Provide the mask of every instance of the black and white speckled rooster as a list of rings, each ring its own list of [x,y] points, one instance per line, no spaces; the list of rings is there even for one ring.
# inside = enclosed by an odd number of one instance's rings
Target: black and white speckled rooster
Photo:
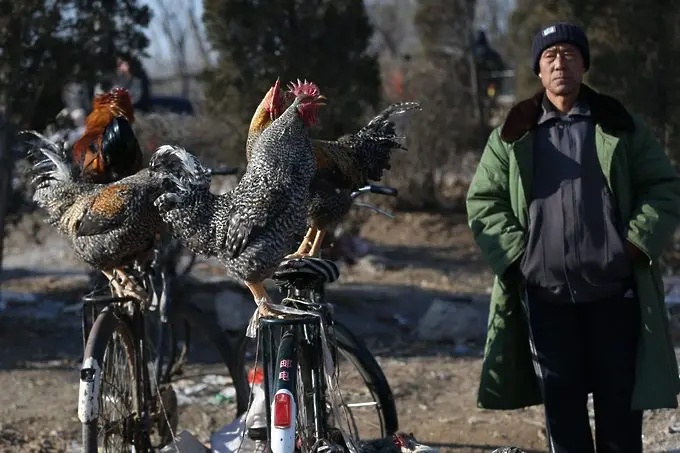
[[[233,190],[223,195],[210,193],[208,172],[196,161],[184,167],[192,169],[180,178],[170,180],[172,188],[155,201],[161,214],[173,233],[190,250],[203,255],[217,257],[225,266],[229,274],[243,281],[250,290],[262,313],[269,313],[266,307],[271,301],[262,283],[271,276],[286,254],[294,247],[295,235],[305,227],[310,184],[315,172],[314,157],[306,128],[315,123],[318,105],[323,105],[324,96],[320,96],[318,88],[313,83],[299,83],[289,89],[296,100],[255,140],[245,174]]]

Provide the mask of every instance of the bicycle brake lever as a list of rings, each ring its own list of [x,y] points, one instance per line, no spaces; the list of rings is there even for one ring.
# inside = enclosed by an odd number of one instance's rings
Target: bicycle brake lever
[[[153,276],[149,275],[148,278],[149,287],[150,287],[151,300],[148,308],[152,311],[157,310],[160,304],[160,300],[156,285]]]
[[[355,202],[354,205],[368,208],[379,214],[381,214],[389,218],[395,219],[395,215],[386,211],[383,210],[374,205],[369,204],[367,203]]]

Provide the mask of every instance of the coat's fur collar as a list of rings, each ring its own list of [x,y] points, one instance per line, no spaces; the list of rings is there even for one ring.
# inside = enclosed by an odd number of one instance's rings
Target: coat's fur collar
[[[600,124],[604,130],[621,131],[634,131],[634,120],[623,105],[612,97],[598,93],[583,83],[580,94],[590,107],[595,123]],[[541,104],[544,91],[540,91],[530,98],[522,101],[512,107],[508,114],[501,130],[501,137],[503,141],[511,143],[517,140],[527,132],[535,128],[542,111]]]

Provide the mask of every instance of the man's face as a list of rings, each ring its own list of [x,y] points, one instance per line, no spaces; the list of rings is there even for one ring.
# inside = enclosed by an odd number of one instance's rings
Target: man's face
[[[119,72],[124,73],[128,73],[129,71],[129,63],[123,59],[119,58],[117,60],[117,64]]]
[[[560,95],[564,96],[577,91],[582,81],[585,70],[582,56],[578,48],[571,44],[563,43],[559,43],[544,50],[539,61],[539,76],[546,90],[555,95]]]

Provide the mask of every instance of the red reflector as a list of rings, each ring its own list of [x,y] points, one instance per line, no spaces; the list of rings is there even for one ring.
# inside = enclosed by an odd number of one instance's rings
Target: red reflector
[[[277,428],[287,428],[291,426],[292,414],[292,397],[287,393],[282,393],[275,394],[274,401],[274,426]]]

